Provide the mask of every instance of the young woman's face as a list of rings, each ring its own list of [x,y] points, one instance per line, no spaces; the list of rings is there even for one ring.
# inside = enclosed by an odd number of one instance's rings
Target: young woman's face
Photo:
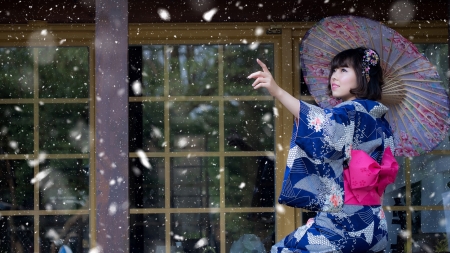
[[[350,90],[357,88],[357,81],[356,74],[354,69],[350,67],[341,67],[334,69],[330,79],[330,82],[332,94],[333,97],[342,99],[344,101],[348,101],[356,98],[355,95],[350,93]]]

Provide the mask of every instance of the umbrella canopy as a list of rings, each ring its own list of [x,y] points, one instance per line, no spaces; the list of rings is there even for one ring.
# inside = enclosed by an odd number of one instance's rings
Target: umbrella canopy
[[[333,57],[340,52],[347,49],[361,47],[371,48],[377,51],[380,57],[384,81],[381,103],[389,107],[389,112],[385,115],[392,127],[397,146],[395,152],[395,156],[417,156],[432,150],[446,137],[449,129],[449,98],[435,67],[418,50],[411,42],[392,29],[376,21],[362,17],[350,16],[335,16],[323,19],[312,27],[306,34],[301,43],[301,63],[304,78],[310,92],[318,104],[323,108],[330,108],[342,102],[329,96],[327,92],[330,63]]]

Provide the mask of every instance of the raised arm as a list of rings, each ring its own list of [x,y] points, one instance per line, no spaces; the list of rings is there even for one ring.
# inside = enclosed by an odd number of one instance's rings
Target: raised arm
[[[274,80],[272,75],[265,64],[257,58],[257,62],[261,67],[263,71],[258,71],[251,74],[246,78],[252,79],[250,78],[256,79],[252,85],[254,89],[258,89],[262,87],[266,88],[272,96],[273,96],[281,102],[295,117],[299,116],[300,105],[299,100],[294,97],[280,87],[278,85]]]

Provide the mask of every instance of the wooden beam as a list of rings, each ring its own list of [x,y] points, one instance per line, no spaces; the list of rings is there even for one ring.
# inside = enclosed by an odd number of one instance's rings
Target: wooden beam
[[[95,144],[96,148],[95,153],[96,187],[95,197],[96,209],[96,217],[90,217],[96,219],[96,245],[103,252],[129,252],[129,228],[128,166],[128,84],[127,80],[128,70],[128,0],[96,0],[95,33],[95,103],[95,115],[91,115],[95,120]]]

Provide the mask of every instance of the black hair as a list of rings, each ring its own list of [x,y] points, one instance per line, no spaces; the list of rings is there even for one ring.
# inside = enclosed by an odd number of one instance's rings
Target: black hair
[[[350,90],[350,93],[356,96],[356,98],[360,98],[374,100],[376,101],[381,99],[382,93],[382,87],[384,83],[383,78],[382,69],[380,63],[381,59],[380,58],[375,66],[370,66],[369,75],[368,81],[365,74],[363,74],[363,69],[362,65],[365,52],[368,48],[360,47],[359,48],[349,49],[343,51],[337,54],[332,60],[330,66],[330,72],[328,80],[328,95],[332,95],[331,91],[330,80],[334,70],[341,67],[350,67],[354,69],[356,76],[357,84],[357,88]]]

